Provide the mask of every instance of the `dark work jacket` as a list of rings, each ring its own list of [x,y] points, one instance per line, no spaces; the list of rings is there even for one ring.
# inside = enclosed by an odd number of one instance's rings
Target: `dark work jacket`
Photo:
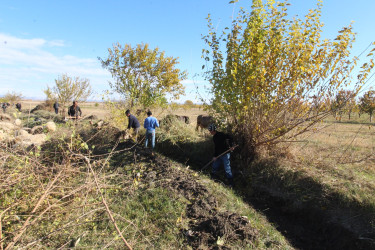
[[[129,121],[128,125],[128,129],[133,128],[135,129],[140,127],[140,124],[136,117],[134,115],[130,114],[129,118],[128,116]]]
[[[68,115],[71,116],[81,116],[82,114],[81,110],[79,106],[74,107],[74,105],[70,106],[70,107],[68,111]]]
[[[232,145],[232,137],[227,134],[220,132],[217,131],[213,137],[214,145],[215,143],[215,148],[214,157],[216,157],[218,156],[229,149]]]

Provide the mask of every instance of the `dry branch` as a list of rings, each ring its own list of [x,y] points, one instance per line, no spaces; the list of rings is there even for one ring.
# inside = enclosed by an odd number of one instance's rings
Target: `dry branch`
[[[112,214],[104,197],[104,196],[101,191],[99,185],[96,174],[95,173],[91,165],[89,158],[81,154],[77,155],[78,156],[79,156],[85,160],[89,167],[92,174],[93,174],[97,189],[101,197],[103,203],[109,216],[117,231],[120,237],[126,246],[127,248],[131,250],[132,248],[128,243],[124,237],[123,237],[122,233],[118,227],[116,222]]]
[[[13,240],[5,249],[5,250],[13,248],[14,246],[20,238],[25,231],[29,223],[32,216],[36,211],[48,195],[50,191],[51,190],[52,190],[54,184],[58,179],[60,176],[62,172],[61,170],[56,176],[53,181],[49,183],[47,188],[43,195],[40,197],[37,203],[32,211],[30,215],[24,223],[21,228],[19,233],[15,236]]]
[[[229,152],[235,150],[233,149],[239,146],[237,145],[236,145],[232,147],[221,154],[219,156],[215,157],[216,159],[219,158],[224,155],[228,153]],[[211,164],[214,160],[213,158],[212,160],[205,165],[200,171],[201,172]]]

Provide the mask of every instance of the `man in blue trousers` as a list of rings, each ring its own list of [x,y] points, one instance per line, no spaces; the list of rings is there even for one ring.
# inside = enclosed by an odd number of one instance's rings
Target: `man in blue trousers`
[[[147,148],[149,139],[151,142],[151,148],[152,152],[155,146],[155,128],[160,126],[159,125],[158,122],[156,118],[152,116],[152,112],[148,110],[147,115],[148,117],[145,119],[144,124],[144,128],[146,129],[146,133],[145,148]]]
[[[217,172],[220,166],[223,165],[224,167],[226,177],[228,180],[229,185],[232,187],[234,186],[233,177],[230,165],[230,151],[234,151],[234,147],[232,145],[232,138],[227,134],[220,132],[216,131],[216,127],[214,124],[210,124],[208,128],[209,131],[212,136],[213,134],[213,139],[215,147],[215,151],[214,153],[212,169],[211,176],[214,179],[218,178],[217,177]],[[224,152],[229,151],[226,153]]]

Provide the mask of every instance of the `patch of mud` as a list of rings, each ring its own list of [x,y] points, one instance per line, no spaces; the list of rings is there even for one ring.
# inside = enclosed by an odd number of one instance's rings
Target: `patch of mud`
[[[190,223],[190,230],[186,231],[190,245],[197,249],[201,246],[212,246],[219,245],[220,238],[226,242],[241,241],[248,245],[252,245],[252,242],[258,233],[256,229],[252,228],[247,218],[234,213],[231,213],[227,211],[222,213],[216,212],[216,208],[206,207],[207,204],[199,202],[189,206],[187,214],[189,218],[195,218],[193,223]],[[206,210],[211,208],[211,210]]]
[[[237,214],[227,211],[222,212],[218,211],[218,204],[216,198],[211,195],[206,187],[193,178],[193,172],[183,171],[171,167],[171,163],[166,159],[156,156],[153,161],[153,170],[145,174],[145,180],[150,182],[156,179],[164,179],[159,185],[186,198],[190,203],[187,207],[186,215],[190,219],[189,228],[182,233],[186,236],[187,244],[195,248],[229,249],[225,245],[235,242],[241,241],[241,245],[251,245],[258,233],[251,225],[248,219]]]

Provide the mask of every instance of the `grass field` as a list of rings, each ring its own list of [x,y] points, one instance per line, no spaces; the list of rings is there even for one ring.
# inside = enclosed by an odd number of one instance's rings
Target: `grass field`
[[[291,153],[292,157],[287,160],[292,168],[296,168],[305,172],[310,176],[317,179],[323,184],[344,195],[361,203],[368,203],[375,208],[375,195],[373,191],[375,190],[375,126],[368,123],[368,116],[362,116],[362,119],[349,120],[343,119],[339,122],[332,118],[328,119],[316,127],[316,131],[309,134],[303,135],[298,139],[304,142],[292,144],[289,149]]]
[[[368,115],[363,115],[359,118],[356,113],[349,121],[346,115],[339,121],[331,117],[318,124],[312,132],[304,134],[298,138],[298,142],[283,146],[289,153],[287,158],[283,158],[282,162],[288,169],[302,171],[311,177],[316,178],[323,184],[346,195],[350,199],[355,199],[361,202],[369,202],[375,205],[375,195],[373,195],[371,190],[375,190],[375,128],[374,123],[370,124]],[[207,114],[200,108],[186,109],[180,108],[173,110],[169,109],[161,110],[156,110],[153,112],[155,117],[160,119],[169,113],[180,115],[185,115],[190,116],[191,126],[195,126],[196,122],[196,117],[201,114]],[[100,119],[105,119],[109,114],[103,103],[95,103],[81,103],[80,106],[85,115],[96,115]],[[23,108],[33,107],[40,103],[40,101],[23,101]]]
[[[186,115],[190,117],[191,122],[195,127],[197,115],[206,114],[206,113],[203,109],[195,108],[188,109],[180,108],[174,109],[168,108],[166,109],[162,109],[152,110],[153,114],[156,118],[160,119],[167,115],[167,114],[171,113],[179,115]],[[78,103],[81,109],[84,116],[94,115],[101,119],[105,119],[110,116],[109,112],[106,108],[105,103],[101,102],[86,102],[82,103]],[[21,101],[23,110],[30,110],[34,108],[38,104],[44,103],[44,101],[28,100]],[[66,111],[68,107],[67,105]],[[61,106],[60,109],[61,111]]]
[[[296,142],[280,144],[272,155],[265,154],[249,166],[237,162],[238,182],[235,192],[229,192],[221,186],[211,182],[204,177],[198,181],[209,187],[211,191],[220,203],[218,211],[223,211],[227,209],[252,218],[255,227],[262,235],[258,242],[259,246],[265,247],[269,242],[266,236],[268,231],[273,233],[270,237],[281,245],[272,245],[272,248],[289,248],[288,240],[296,247],[305,247],[315,240],[311,235],[306,236],[306,232],[299,227],[305,227],[307,223],[304,219],[312,208],[311,221],[315,220],[314,216],[324,214],[324,220],[319,222],[323,227],[327,221],[336,223],[351,231],[358,233],[357,237],[374,241],[375,223],[375,129],[374,123],[369,123],[369,118],[366,114],[360,117],[356,115],[349,121],[346,116],[339,120],[330,117],[317,125],[311,132],[301,135]],[[196,116],[206,113],[202,109],[153,110],[155,116],[159,119],[170,113],[190,116],[191,124],[186,127],[168,128],[167,132],[159,130],[159,148],[161,153],[166,153],[183,163],[179,168],[190,161],[197,166],[202,166],[210,157],[211,138],[202,133],[195,133]],[[163,191],[163,187],[159,186],[155,193],[147,193],[128,202],[136,206],[140,199],[148,204],[146,200],[157,203],[157,200],[149,198],[155,196],[166,201],[165,205],[179,207],[181,213],[187,204],[180,199],[172,204],[168,201],[171,196]],[[81,103],[80,107],[85,115],[96,115],[100,119],[108,119],[109,114],[102,103]],[[172,247],[179,247],[184,244],[182,239],[171,235],[174,242]],[[155,238],[154,244],[166,245],[167,238]],[[35,106],[39,102],[25,102],[22,109]],[[266,219],[275,224],[274,229],[268,225],[263,228]],[[295,218],[297,224],[287,227],[282,226],[288,223]],[[298,240],[294,241],[296,237],[310,237],[311,241]],[[131,165],[130,169],[133,174],[137,171],[137,165]],[[320,237],[321,226],[317,228],[316,237]],[[122,164],[121,160],[113,163],[112,167]],[[175,228],[169,227],[171,234],[176,234]],[[274,230],[276,229],[286,237],[286,240]],[[172,219],[178,219],[178,215],[174,214]],[[132,237],[139,237],[135,232]],[[305,217],[297,217],[303,213]],[[286,212],[288,217],[283,217]],[[118,207],[118,213],[122,210]]]
[[[298,142],[287,145],[284,145],[289,153],[287,158],[284,158],[284,163],[292,169],[296,168],[304,171],[315,178],[318,178],[321,182],[345,193],[352,198],[355,198],[362,202],[367,200],[375,203],[375,197],[371,194],[370,189],[375,190],[375,128],[374,123],[370,124],[368,115],[363,115],[359,118],[356,114],[349,121],[346,115],[339,121],[331,117],[318,124],[312,132],[304,134],[298,138]],[[201,114],[207,114],[200,108],[186,109],[180,108],[173,110],[169,109],[153,111],[155,117],[160,119],[169,113],[180,115],[185,115],[190,116],[191,126],[195,126],[196,122],[196,117]],[[100,119],[105,119],[109,114],[103,103],[81,103],[80,106],[84,115],[96,115]],[[33,108],[42,101],[23,101],[23,109]]]

